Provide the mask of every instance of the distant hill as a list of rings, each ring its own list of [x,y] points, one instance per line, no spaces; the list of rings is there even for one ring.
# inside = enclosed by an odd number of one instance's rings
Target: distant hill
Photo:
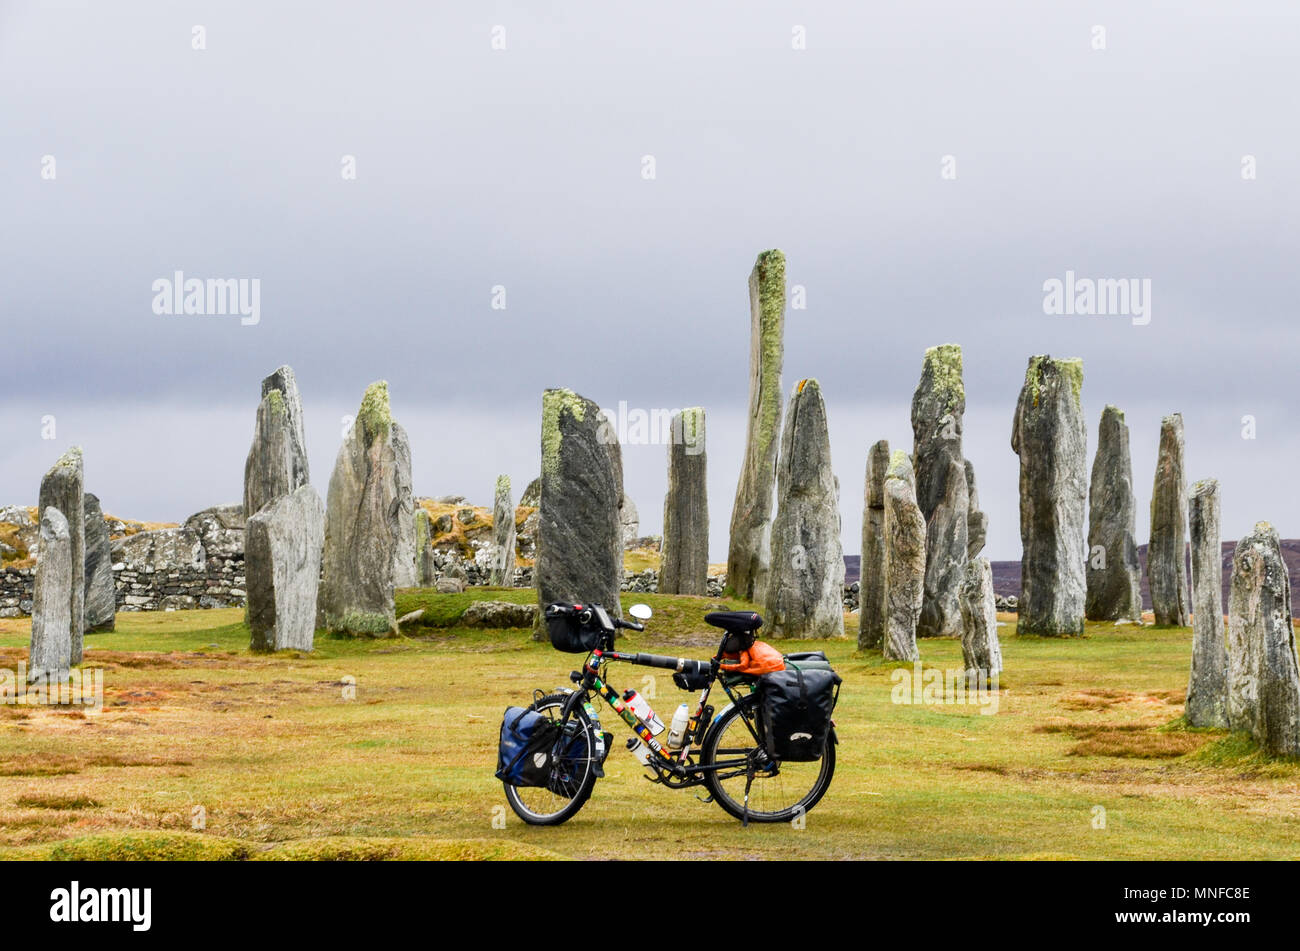
[[[992,568],[995,593],[1000,596],[1020,596],[1021,568],[1019,561],[992,561]],[[1283,556],[1287,564],[1293,593],[1293,614],[1300,618],[1300,600],[1294,592],[1300,591],[1300,539],[1283,539],[1281,543]],[[1222,542],[1223,586],[1224,609],[1226,613],[1232,562],[1236,545],[1235,541]],[[1139,556],[1142,567],[1142,592],[1144,608],[1151,609],[1150,594],[1146,575],[1147,545],[1139,546]],[[860,555],[845,556],[846,572],[846,584],[860,579]]]

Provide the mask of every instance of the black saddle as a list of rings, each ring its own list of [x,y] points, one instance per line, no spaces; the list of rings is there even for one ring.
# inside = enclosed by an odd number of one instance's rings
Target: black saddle
[[[755,612],[747,611],[718,611],[704,615],[704,621],[710,625],[720,628],[730,633],[745,633],[755,631],[763,625],[763,618]]]

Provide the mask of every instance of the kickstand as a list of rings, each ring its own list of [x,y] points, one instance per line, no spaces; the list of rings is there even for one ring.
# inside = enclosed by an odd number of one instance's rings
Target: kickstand
[[[742,818],[742,827],[746,828],[748,824],[748,803],[750,790],[754,776],[754,769],[752,763],[747,767],[746,778],[746,783],[744,797],[744,806]]]

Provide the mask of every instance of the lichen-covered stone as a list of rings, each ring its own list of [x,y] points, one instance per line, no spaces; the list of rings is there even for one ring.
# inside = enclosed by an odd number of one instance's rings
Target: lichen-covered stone
[[[509,476],[503,474],[498,477],[495,485],[493,523],[493,549],[491,570],[489,576],[489,583],[498,586],[509,584],[515,565],[516,534],[515,525],[515,509],[511,497],[511,482]]]
[[[247,520],[245,563],[247,579],[246,620],[251,633],[250,648],[255,651],[295,650],[308,651],[313,649],[324,530],[325,508],[315,488],[305,485],[275,500]]]
[[[1190,675],[1184,714],[1189,725],[1199,727],[1227,727],[1227,659],[1222,600],[1222,571],[1219,486],[1215,479],[1207,479],[1196,483],[1190,492],[1189,511],[1193,600],[1193,646]]]
[[[749,278],[751,327],[749,409],[744,457],[730,522],[727,586],[735,595],[752,601],[763,602],[770,563],[772,501],[781,426],[782,397],[781,376],[783,359],[785,306],[785,258],[781,251],[773,249],[760,254]]]
[[[436,571],[434,555],[435,550],[432,543],[435,531],[433,520],[426,509],[417,505],[414,516],[416,564],[416,585],[422,587],[432,586],[436,578]]]
[[[250,517],[268,504],[308,483],[309,477],[301,399],[292,368],[282,366],[262,381],[261,396],[257,411],[254,437],[246,460],[244,482],[244,513]]]
[[[85,550],[83,457],[80,447],[73,447],[63,454],[42,479],[39,494],[38,511],[44,513],[48,507],[57,509],[67,523],[72,562],[71,586],[67,593],[69,597],[70,631],[70,662],[72,666],[80,665],[82,660],[85,613]]]
[[[796,385],[790,398],[780,449],[777,484],[778,508],[772,531],[772,564],[765,600],[767,629],[770,637],[838,637],[844,635],[843,604],[844,569],[838,487],[832,470],[828,421],[819,382],[809,379]]]
[[[1123,412],[1110,404],[1103,411],[1099,426],[1098,446],[1092,470],[1090,493],[1085,615],[1095,621],[1127,619],[1141,624],[1142,604],[1140,585],[1141,568],[1135,536],[1135,505],[1128,430]]]
[[[708,564],[709,520],[707,492],[706,416],[703,407],[692,407],[673,415],[671,423],[672,438],[668,447],[668,490],[665,496],[661,566],[658,587],[660,593],[706,595]]]
[[[885,658],[891,660],[913,661],[919,658],[916,640],[916,628],[920,615],[924,593],[926,528],[915,495],[914,475],[911,463],[904,451],[894,450],[884,483],[885,535],[885,592],[886,628],[882,651]]]
[[[884,640],[887,621],[885,596],[886,548],[885,517],[885,477],[890,461],[889,441],[881,440],[871,446],[867,459],[864,492],[864,508],[860,562],[858,647],[863,650],[880,648]]]
[[[926,350],[921,376],[911,404],[911,421],[914,435],[913,460],[918,504],[927,524],[927,550],[925,592],[917,636],[958,636],[963,632],[958,593],[968,555],[969,498],[962,444],[962,429],[965,400],[960,346],[948,343]]]
[[[519,500],[519,505],[522,507],[537,508],[540,503],[541,481],[540,476],[529,482]]]
[[[1014,417],[1011,447],[1020,457],[1020,524],[1022,543],[1022,588],[1019,604],[1018,633],[1054,636],[1083,634],[1086,592],[1084,514],[1087,493],[1086,426],[1081,407],[1082,362],[1076,359],[1060,360],[1041,354],[1030,359]]]
[[[1187,626],[1189,622],[1188,584],[1186,570],[1186,543],[1187,493],[1184,462],[1184,431],[1181,413],[1163,417],[1151,506],[1151,536],[1148,552],[1147,570],[1154,618],[1157,625]]]
[[[601,604],[613,617],[621,614],[618,595],[622,574],[623,539],[618,510],[623,497],[621,452],[616,434],[595,403],[567,389],[548,389],[542,398],[542,482],[539,510],[538,542],[534,576],[538,591],[539,607],[557,601]],[[537,627],[537,636],[542,639],[549,637],[545,624]]]
[[[392,418],[386,382],[373,383],[367,390],[360,409],[339,450],[327,493],[322,583],[319,598],[319,626],[329,630],[359,634],[397,633],[393,589],[415,583],[413,498],[411,487],[410,450],[406,432]]]
[[[987,558],[977,557],[966,564],[963,570],[964,575],[958,596],[963,623],[962,644],[964,664],[968,680],[974,683],[992,684],[996,682],[1002,669],[1002,659],[997,631],[996,607],[991,564]]]
[[[1262,522],[1236,546],[1230,585],[1228,624],[1228,717],[1230,729],[1249,732],[1265,752],[1273,755],[1300,756],[1300,672],[1297,663],[1288,573],[1281,551],[1278,533],[1269,523]]]
[[[83,493],[83,521],[85,537],[85,562],[84,633],[113,631],[115,626],[116,590],[112,567],[111,546],[108,528],[98,498],[90,493]]]
[[[35,574],[30,647],[28,665],[30,682],[49,677],[63,678],[75,663],[72,659],[73,616],[72,612],[75,562],[69,523],[61,511],[52,506],[42,507],[39,525],[39,550]]]

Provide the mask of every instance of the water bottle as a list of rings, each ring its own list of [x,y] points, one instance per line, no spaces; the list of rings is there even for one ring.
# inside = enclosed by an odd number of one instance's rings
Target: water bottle
[[[686,729],[690,720],[690,709],[688,703],[681,703],[676,710],[671,722],[667,740],[667,744],[670,748],[678,749],[682,746]]]
[[[662,721],[658,718],[649,704],[638,692],[629,688],[623,695],[623,701],[633,713],[645,722],[649,728],[652,735],[657,736],[664,731],[665,727]]]
[[[639,761],[642,766],[648,766],[650,758],[650,748],[638,737],[633,737],[628,739],[627,744],[628,751]]]

